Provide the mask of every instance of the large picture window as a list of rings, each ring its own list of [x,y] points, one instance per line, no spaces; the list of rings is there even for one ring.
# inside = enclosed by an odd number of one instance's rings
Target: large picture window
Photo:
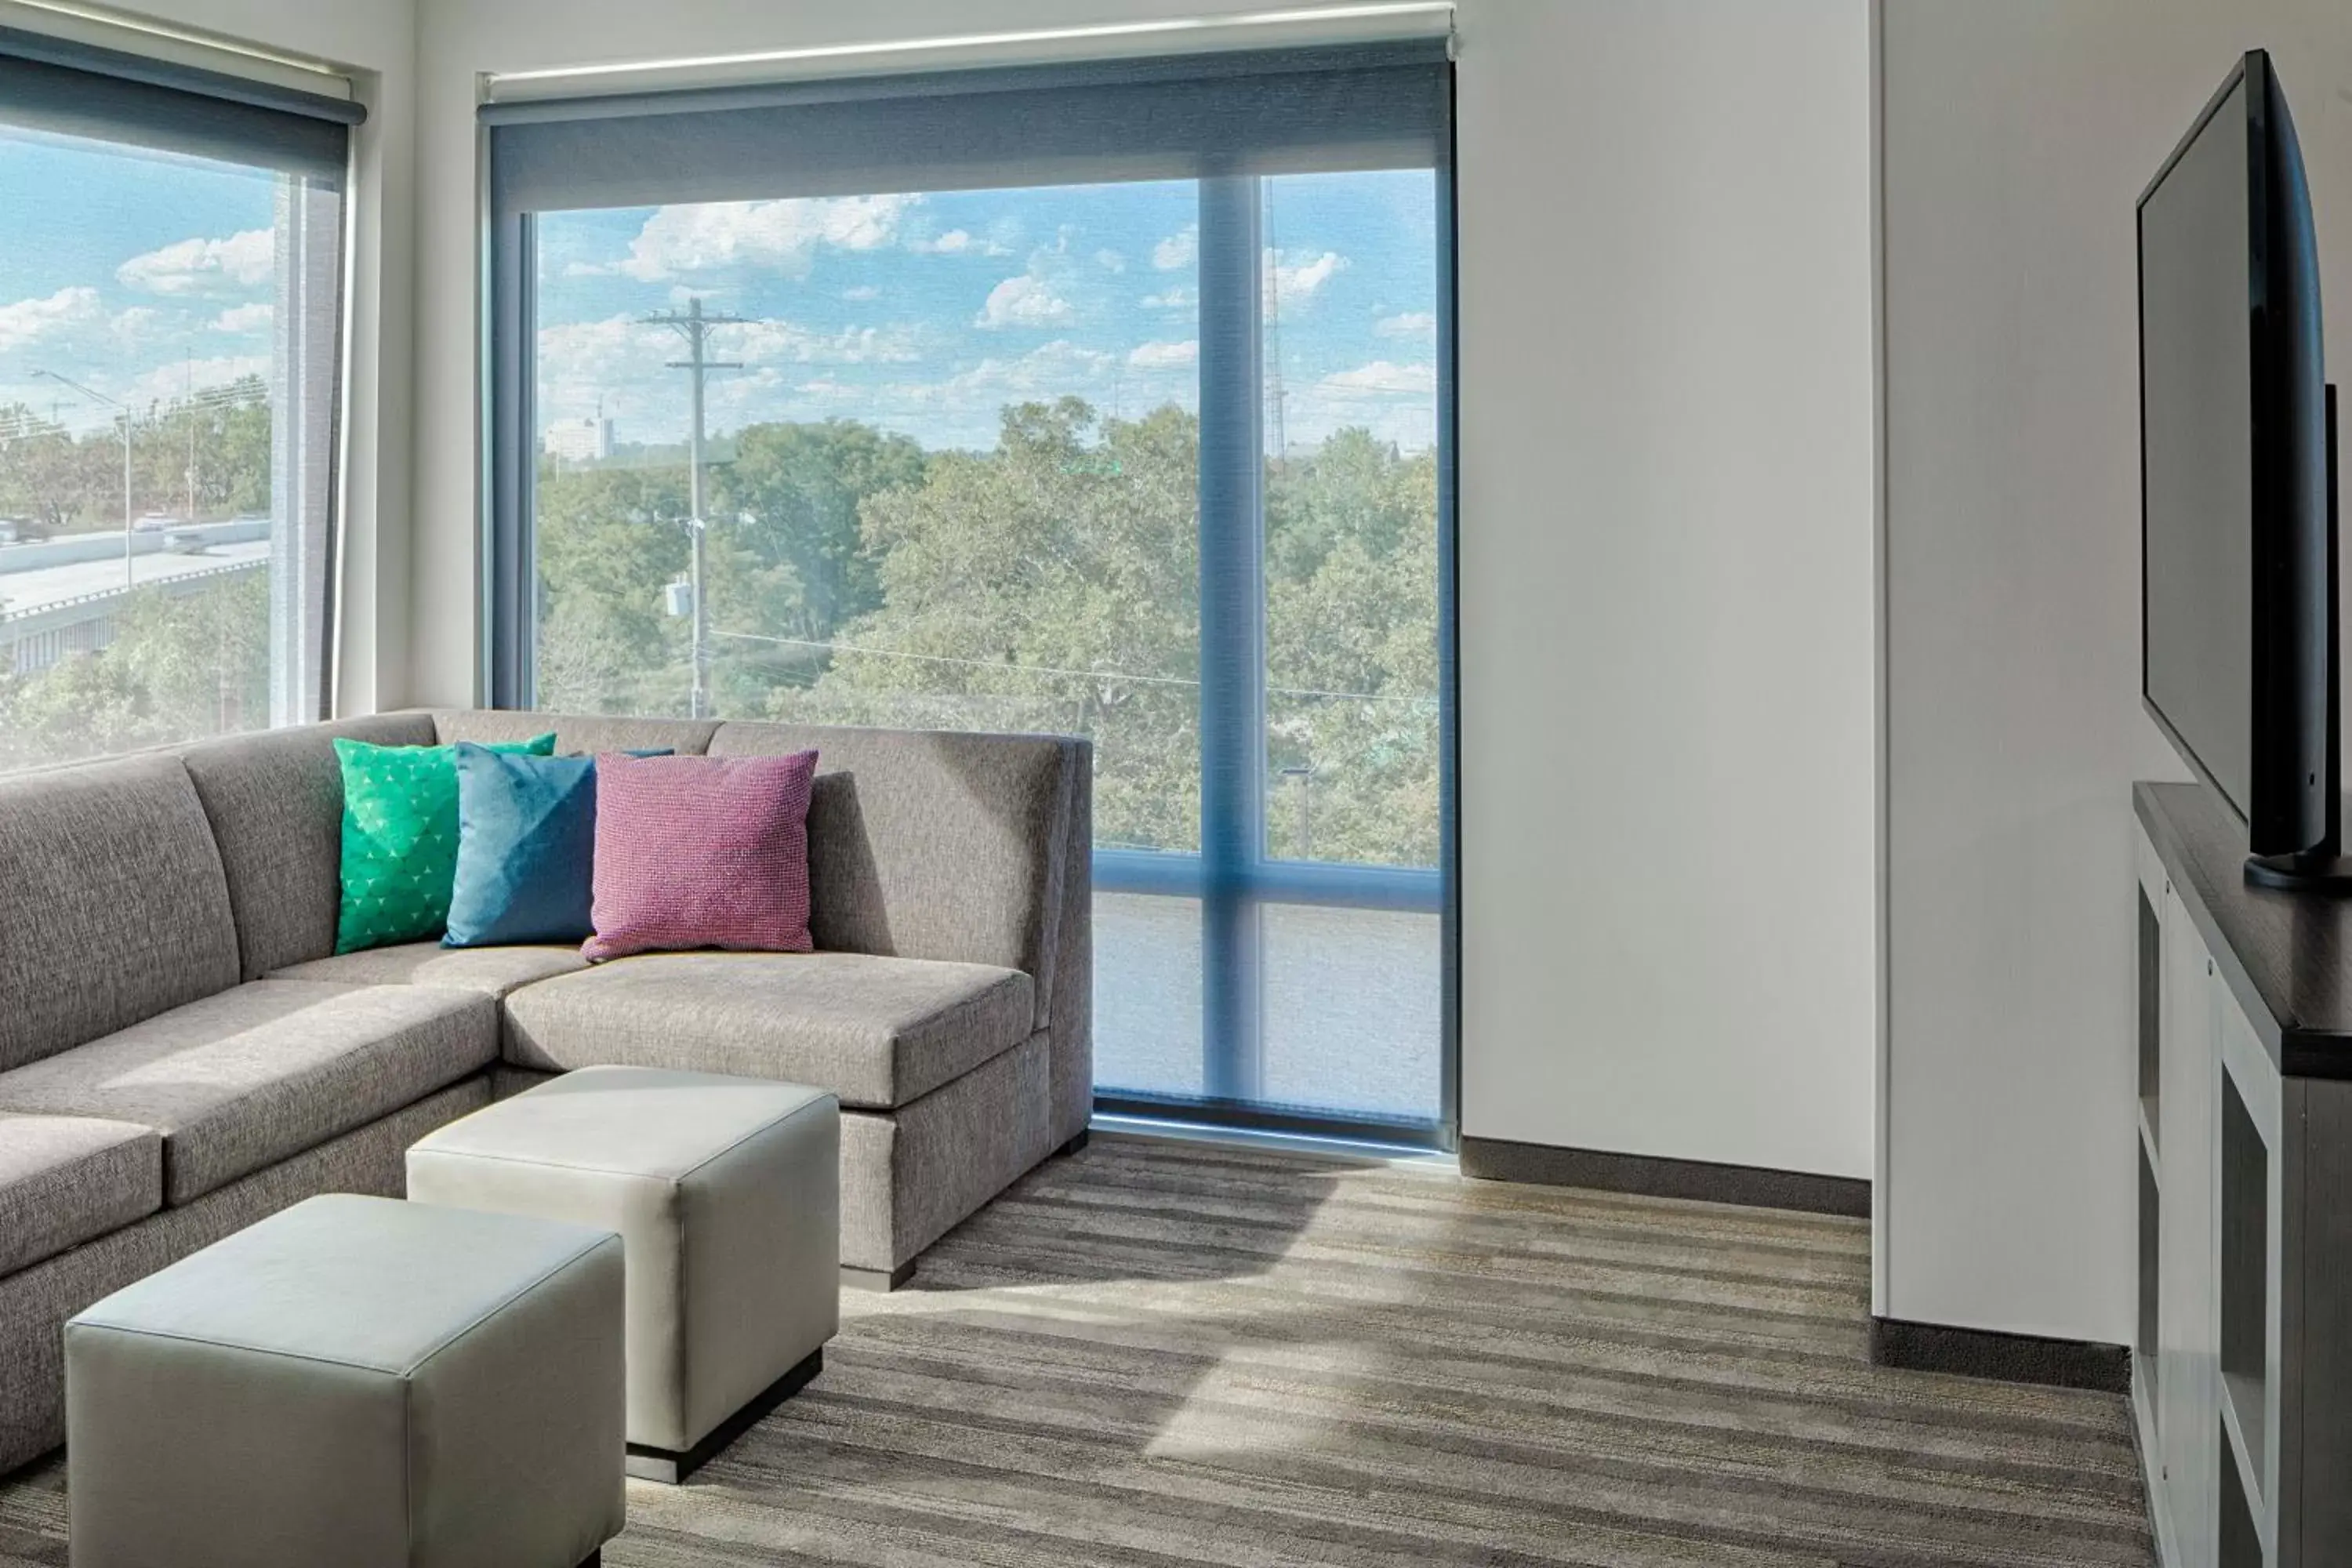
[[[326,700],[344,172],[353,106],[0,29],[0,210],[9,216],[0,256],[0,771],[321,716]]]
[[[1442,1137],[1450,1120],[1445,891],[1450,853],[1450,192],[1444,62],[1415,47],[946,78],[603,104],[492,108],[495,468],[493,698],[557,710],[1085,733],[1096,742],[1097,1086],[1104,1100]]]

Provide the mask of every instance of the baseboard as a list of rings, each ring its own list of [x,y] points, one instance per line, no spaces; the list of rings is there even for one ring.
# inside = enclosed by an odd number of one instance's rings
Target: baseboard
[[[1459,1162],[1463,1175],[1475,1178],[1593,1189],[1615,1193],[1689,1199],[1863,1218],[1871,1214],[1870,1181],[1766,1168],[1654,1157],[1466,1136],[1460,1140]]]
[[[1874,1316],[1869,1347],[1874,1365],[1948,1373],[2127,1394],[2131,1384],[2131,1353],[2126,1346],[1971,1329]]]

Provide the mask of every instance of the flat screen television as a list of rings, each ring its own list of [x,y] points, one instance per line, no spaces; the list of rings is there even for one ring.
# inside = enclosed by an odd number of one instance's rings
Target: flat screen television
[[[2352,868],[2341,858],[2333,393],[2325,384],[2316,239],[2305,170],[2293,120],[2266,52],[2254,50],[2238,62],[2137,201],[2141,416],[2143,702],[2175,746],[2246,827],[2250,881],[2352,890]]]

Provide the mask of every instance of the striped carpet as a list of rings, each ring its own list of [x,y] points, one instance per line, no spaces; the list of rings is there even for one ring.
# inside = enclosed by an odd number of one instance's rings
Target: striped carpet
[[[1866,1363],[1867,1226],[1835,1218],[1455,1180],[1433,1172],[1199,1144],[1099,1135],[1077,1158],[1051,1162],[927,1255],[914,1286],[892,1297],[853,1297],[822,1377],[680,1489],[630,1483],[631,1529],[604,1553],[611,1568],[695,1568],[774,1563],[963,1564],[1591,1564],[1619,1568],[2147,1564],[2152,1561],[2125,1403],[2118,1397],[1875,1370]],[[0,1487],[0,1563],[63,1565],[63,1468],[54,1461]]]

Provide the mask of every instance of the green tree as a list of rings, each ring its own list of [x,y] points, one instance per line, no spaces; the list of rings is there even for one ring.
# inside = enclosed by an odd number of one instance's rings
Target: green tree
[[[846,621],[879,605],[879,561],[860,531],[860,503],[881,491],[923,483],[925,455],[914,441],[854,422],[834,419],[823,424],[765,424],[740,432],[732,462],[717,470],[715,514],[734,521],[726,527],[745,573],[771,591],[754,611],[758,630],[807,640],[824,640]]]
[[[43,419],[23,405],[0,405],[0,515],[26,519],[44,534],[63,531],[86,503],[84,468],[72,437],[63,426]]]
[[[1436,864],[1439,818],[1437,477],[1433,452],[1406,458],[1361,429],[1342,429],[1308,458],[1292,460],[1269,476],[1266,635],[1270,849],[1289,857],[1411,865]]]
[[[239,572],[188,593],[145,587],[126,597],[116,610],[114,638],[104,650],[67,657],[41,672],[0,681],[0,766],[21,766],[118,752],[259,726],[268,722],[269,626],[267,574]]]
[[[1096,825],[1099,842],[1191,850],[1198,846],[1197,419],[1171,406],[1133,421],[1102,420],[1080,399],[1008,407],[994,452],[934,454],[925,485],[873,495],[862,510],[865,543],[879,563],[882,605],[845,626],[831,669],[806,698],[782,693],[771,711],[784,715],[973,728],[1067,731],[1091,734],[1097,742]]]
[[[686,574],[689,546],[683,524],[687,508],[687,477],[682,468],[568,469],[543,461],[538,478],[537,551],[539,628],[536,668],[539,702],[549,709],[594,712],[684,712],[688,691],[685,629],[667,616],[660,597],[665,584]]]

